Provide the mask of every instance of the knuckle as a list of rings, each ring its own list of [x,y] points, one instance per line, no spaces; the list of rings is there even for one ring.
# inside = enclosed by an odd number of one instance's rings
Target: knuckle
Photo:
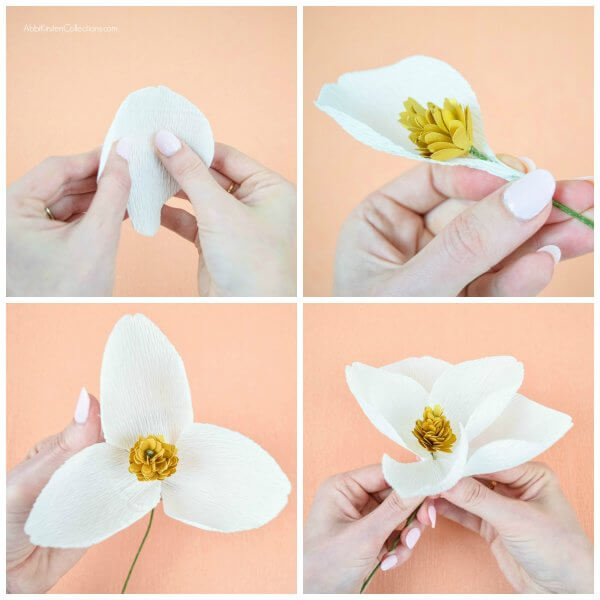
[[[406,501],[393,491],[386,500],[387,503],[392,512],[397,513],[401,513],[406,512],[409,508]]]
[[[488,492],[488,488],[474,480],[465,485],[462,491],[462,499],[465,504],[470,507],[475,507],[481,504],[485,499]]]
[[[177,177],[180,182],[194,180],[201,176],[206,168],[199,158],[189,153],[185,153],[185,155],[180,158],[180,160],[175,163],[174,168]]]
[[[53,445],[56,452],[68,454],[71,452],[71,447],[67,438],[67,436],[64,431],[63,431],[56,435],[53,441],[54,443]]]
[[[480,221],[472,214],[463,214],[457,216],[444,231],[442,237],[444,249],[453,262],[460,264],[485,254],[486,249]]]
[[[112,169],[108,172],[104,174],[105,182],[108,182],[111,187],[115,189],[115,191],[125,194],[129,193],[131,186],[131,181],[130,177],[128,173],[120,169]]]

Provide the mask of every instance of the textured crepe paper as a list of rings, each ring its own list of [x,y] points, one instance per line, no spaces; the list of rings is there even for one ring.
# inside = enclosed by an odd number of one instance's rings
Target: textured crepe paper
[[[195,151],[206,165],[211,165],[214,154],[214,140],[210,124],[202,112],[187,99],[164,86],[142,88],[132,93],[121,104],[109,129],[103,145],[98,176],[102,174],[110,150],[114,142],[126,136],[133,139],[133,151],[129,163],[131,187],[128,205],[128,213],[135,230],[143,235],[152,236],[156,234],[160,226],[160,214],[163,204],[181,188],[166,170],[156,155],[153,139],[157,131],[164,129],[171,131]]]
[[[445,161],[433,161],[448,165],[461,165],[482,170],[507,180],[513,180],[524,175],[498,160],[486,140],[483,128],[483,121],[476,95],[464,77],[452,67],[443,61],[425,56],[412,56],[392,65],[364,71],[347,73],[341,76],[336,83],[323,85],[315,105],[333,118],[346,132],[359,141],[377,150],[415,160],[433,160],[420,156],[415,145],[409,138],[409,131],[398,122],[399,115],[404,109],[404,101],[412,97],[424,107],[429,101],[443,107],[445,97],[454,99],[463,106],[469,106],[472,115],[474,147],[492,160],[488,161],[469,156]]]
[[[355,363],[346,368],[346,379],[351,391],[374,426],[382,433],[417,456],[417,462],[401,463],[384,454],[382,461],[383,474],[390,486],[402,497],[428,496],[443,492],[457,483],[462,477],[491,473],[517,466],[534,458],[559,440],[573,426],[570,416],[537,403],[518,393],[523,379],[523,366],[513,357],[498,356],[463,362],[455,365],[432,357],[411,358],[380,368]],[[422,418],[424,407],[437,405],[441,406],[457,438],[450,453],[436,452],[434,457],[420,445],[412,432],[417,420]]]
[[[239,433],[213,425],[194,423],[189,387],[182,359],[162,332],[143,315],[127,315],[117,322],[106,344],[101,371],[101,404],[102,426],[106,442],[92,445],[67,460],[54,474],[37,499],[25,526],[25,531],[35,545],[65,548],[86,547],[99,542],[137,521],[162,501],[165,514],[180,521],[206,530],[230,532],[257,528],[276,517],[286,504],[290,488],[289,480],[272,457],[256,443]],[[177,447],[179,462],[175,473],[162,481],[138,481],[136,475],[129,472],[129,450],[140,436],[162,435]]]

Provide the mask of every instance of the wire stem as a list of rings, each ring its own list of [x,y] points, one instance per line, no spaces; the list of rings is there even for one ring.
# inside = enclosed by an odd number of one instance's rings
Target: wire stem
[[[400,542],[402,532],[409,526],[416,517],[419,510],[423,503],[424,502],[420,503],[408,517],[404,526],[399,532],[397,536],[389,548],[388,552],[391,552],[396,549]],[[382,558],[377,564],[364,581],[361,586],[360,593],[362,594],[372,579],[380,568],[383,560]]]
[[[154,511],[156,509],[152,509],[150,513],[150,517],[147,528],[141,542],[133,561],[130,567],[126,578],[121,591],[121,594],[124,594],[136,563],[147,538],[153,521]]]

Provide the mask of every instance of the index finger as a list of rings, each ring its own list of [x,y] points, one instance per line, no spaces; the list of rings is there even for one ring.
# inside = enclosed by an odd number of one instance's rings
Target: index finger
[[[381,464],[376,464],[364,467],[345,473],[349,476],[365,491],[370,494],[374,494],[391,488],[390,486],[384,478]]]
[[[211,168],[227,177],[232,181],[239,185],[245,180],[254,175],[267,170],[264,166],[233,147],[217,142],[215,145],[215,152]]]
[[[468,200],[481,200],[507,183],[505,180],[480,170],[461,166],[449,166],[424,162],[381,187],[377,192],[388,197],[416,213],[425,214],[449,198],[458,198]]]

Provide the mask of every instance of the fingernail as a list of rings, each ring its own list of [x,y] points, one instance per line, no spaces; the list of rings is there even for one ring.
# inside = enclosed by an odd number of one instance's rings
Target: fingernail
[[[509,154],[497,154],[496,157],[502,162],[511,168],[519,171],[523,173],[527,173],[530,170],[527,165],[520,157],[516,157]]]
[[[165,130],[160,130],[155,137],[155,145],[161,154],[170,157],[180,150],[182,146],[180,140],[173,134],[169,131]]]
[[[89,412],[90,404],[90,398],[88,393],[85,387],[82,387],[79,395],[76,407],[74,414],[74,419],[76,423],[80,424],[84,424],[87,420]]]
[[[410,549],[414,548],[421,535],[420,529],[417,526],[409,531],[405,539],[406,546]]]
[[[551,203],[555,188],[555,181],[550,172],[542,169],[536,169],[513,182],[503,193],[503,202],[507,209],[517,218],[521,220],[529,220],[536,216],[547,206]]]
[[[538,168],[537,167],[535,163],[532,159],[522,156],[517,157],[519,158],[526,167],[526,172],[530,172],[535,170]]]
[[[117,144],[116,151],[117,154],[129,162],[133,152],[133,142],[132,138],[128,137],[124,137],[119,140]]]
[[[554,260],[555,265],[560,261],[561,255],[561,251],[559,247],[555,245],[546,245],[538,250],[537,252],[545,252],[551,255]]]
[[[433,504],[430,504],[427,510],[431,525],[432,528],[435,528],[436,522],[436,510]]]
[[[384,558],[381,564],[381,570],[384,571],[388,570],[394,567],[398,564],[398,559],[396,555],[395,554],[391,554]]]
[[[583,176],[579,177],[576,177],[572,179],[574,180],[578,180],[591,182],[593,185],[594,181],[594,177],[592,176]]]

